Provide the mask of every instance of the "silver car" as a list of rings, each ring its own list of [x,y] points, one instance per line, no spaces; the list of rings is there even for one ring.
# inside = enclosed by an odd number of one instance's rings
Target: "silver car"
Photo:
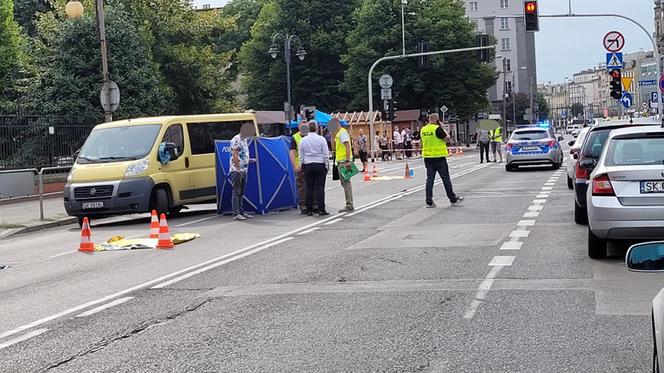
[[[584,141],[587,134],[591,128],[590,127],[586,127],[581,130],[579,134],[575,140],[570,141],[569,145],[571,146],[570,151],[569,160],[566,167],[567,175],[567,184],[569,189],[574,189],[574,179],[576,164],[578,160],[579,153]]]
[[[664,239],[664,128],[653,126],[645,127],[627,127],[611,131],[596,167],[589,178],[586,196],[589,226],[588,233],[588,255],[592,258],[601,258],[606,257],[607,240],[647,240]]]
[[[563,154],[562,149],[557,139],[553,137],[546,128],[531,127],[521,128],[514,131],[505,147],[506,152],[506,171],[513,171],[520,166],[527,165],[551,165],[555,169],[560,168],[563,162]]]

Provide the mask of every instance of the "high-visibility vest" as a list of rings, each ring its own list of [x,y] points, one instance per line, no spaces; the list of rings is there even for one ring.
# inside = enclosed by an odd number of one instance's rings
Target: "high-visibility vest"
[[[335,147],[336,161],[345,161],[351,157],[347,157],[347,153],[345,145],[340,141],[340,138],[343,133],[348,133],[348,131],[344,128],[340,128],[335,137]],[[350,145],[351,149],[351,155],[352,153],[352,144]]]
[[[430,123],[423,127],[420,132],[422,147],[422,152],[423,158],[436,158],[445,157],[449,155],[446,142],[444,139],[441,139],[436,136],[436,131],[439,127],[439,125]]]
[[[501,142],[503,141],[502,136],[502,130],[500,126],[492,131],[493,133],[493,137],[492,141],[497,142]]]
[[[293,139],[295,142],[295,162],[296,166],[299,166],[300,162],[299,157],[299,149],[300,143],[302,140],[302,136],[300,132],[297,132],[297,133],[293,135]]]

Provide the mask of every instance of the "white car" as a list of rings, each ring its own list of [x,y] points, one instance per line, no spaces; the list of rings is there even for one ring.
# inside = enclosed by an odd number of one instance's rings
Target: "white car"
[[[630,247],[627,253],[625,262],[630,271],[639,272],[664,272],[664,241],[641,243]],[[664,326],[664,288],[652,299],[651,317],[653,336],[653,359],[652,372],[660,373],[660,366],[664,365],[664,353],[662,350],[664,343],[662,339],[662,329]]]
[[[569,154],[569,161],[566,166],[567,176],[567,185],[570,190],[574,189],[574,180],[575,170],[576,164],[578,160],[578,154],[582,146],[586,136],[590,129],[590,127],[584,127],[579,133],[576,139],[569,142],[569,144],[571,147]]]
[[[576,138],[577,137],[579,136],[581,129],[582,128],[578,125],[574,125],[571,131],[571,135]]]

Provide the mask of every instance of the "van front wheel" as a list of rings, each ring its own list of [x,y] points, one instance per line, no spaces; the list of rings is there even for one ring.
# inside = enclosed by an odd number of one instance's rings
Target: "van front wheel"
[[[166,190],[162,188],[153,191],[152,202],[152,207],[156,210],[158,214],[164,213],[168,213],[170,202],[169,204],[169,199],[168,194]]]

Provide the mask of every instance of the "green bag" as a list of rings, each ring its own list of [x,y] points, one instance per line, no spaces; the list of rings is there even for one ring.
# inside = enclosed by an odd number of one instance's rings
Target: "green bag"
[[[354,162],[350,162],[351,168],[349,171],[347,167],[342,167],[340,166],[338,167],[340,176],[345,180],[348,181],[350,178],[359,173],[359,171]]]

